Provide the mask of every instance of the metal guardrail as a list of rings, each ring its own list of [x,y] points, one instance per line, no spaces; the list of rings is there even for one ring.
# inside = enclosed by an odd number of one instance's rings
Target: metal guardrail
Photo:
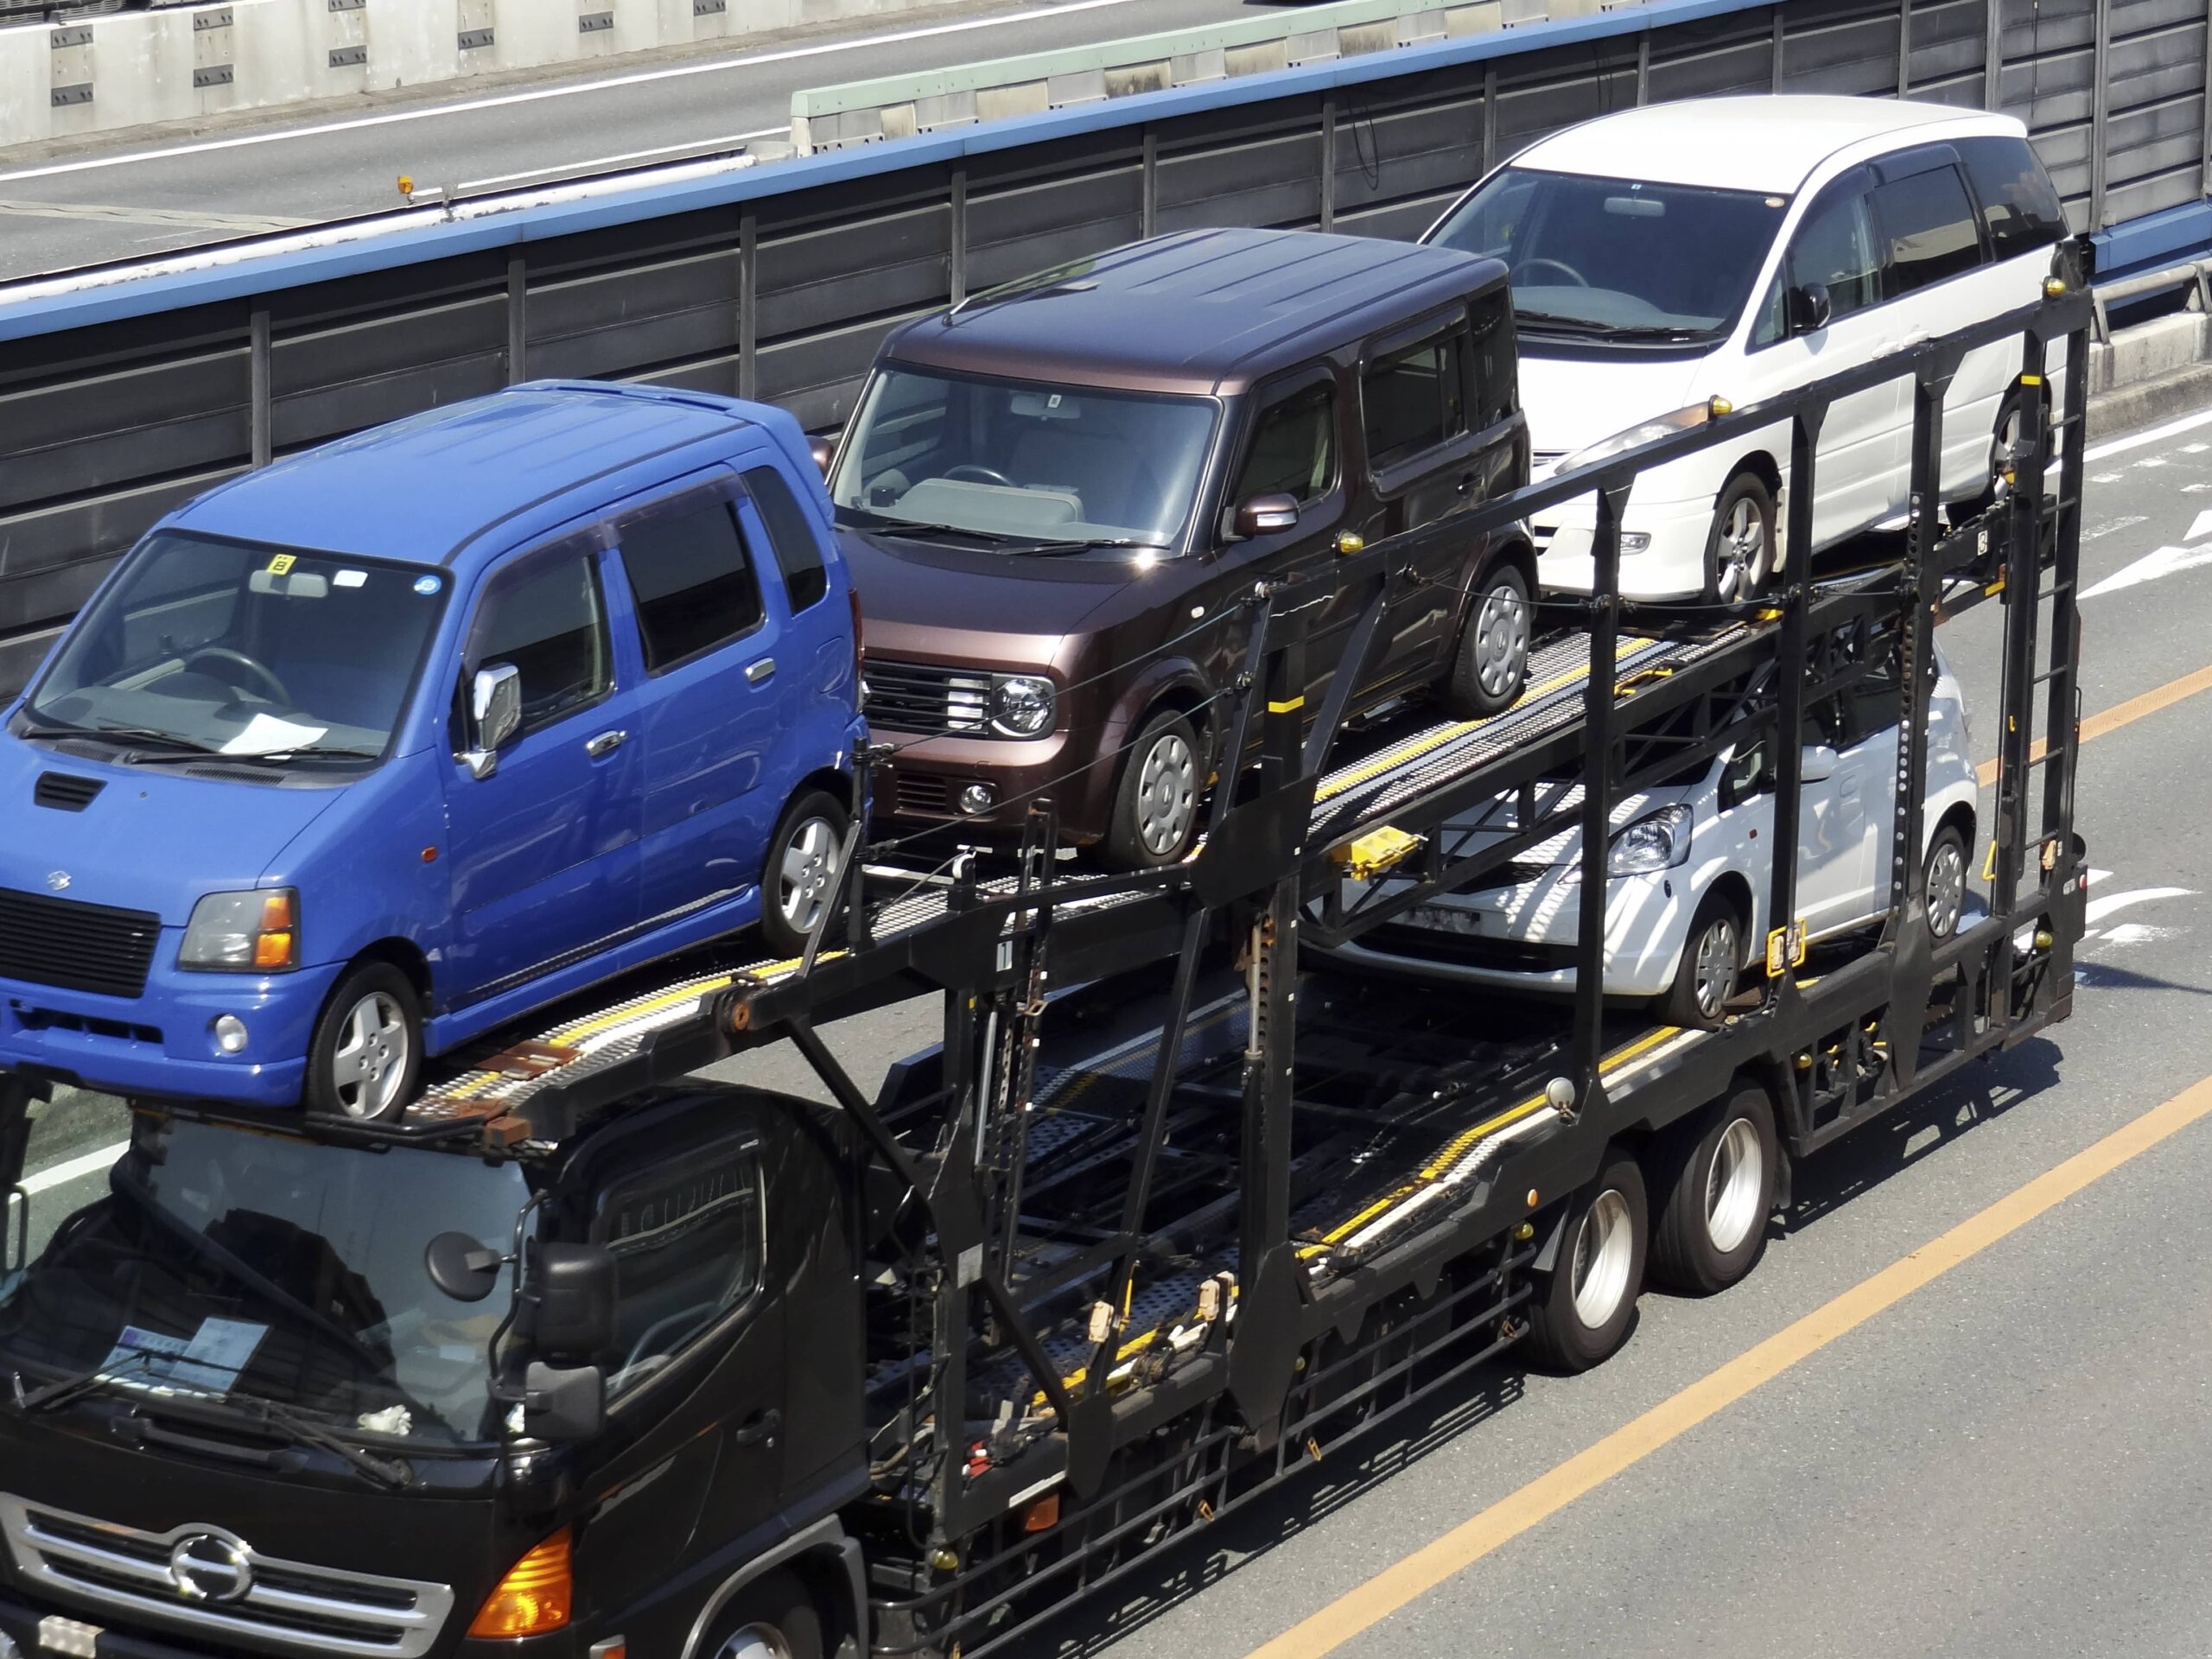
[[[2140,274],[2093,288],[2094,338],[2097,344],[2111,344],[2110,308],[2187,288],[2183,308],[2212,314],[2212,256],[2155,271]]]

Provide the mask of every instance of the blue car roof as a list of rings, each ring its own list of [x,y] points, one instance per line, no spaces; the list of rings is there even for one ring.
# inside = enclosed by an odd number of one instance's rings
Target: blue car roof
[[[753,424],[736,402],[708,395],[589,383],[536,383],[410,417],[287,458],[211,492],[179,512],[171,524],[212,534],[430,566],[459,566],[505,550],[512,538],[491,533],[528,514],[531,533],[608,499],[607,480],[661,456],[718,438],[727,454],[730,435]],[[587,498],[563,512],[567,497]]]

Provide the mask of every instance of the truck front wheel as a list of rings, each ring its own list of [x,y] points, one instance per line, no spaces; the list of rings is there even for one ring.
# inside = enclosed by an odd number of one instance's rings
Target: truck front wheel
[[[1611,1357],[1626,1340],[1644,1273],[1648,1229],[1647,1197],[1641,1173],[1634,1159],[1616,1150],[1597,1178],[1571,1200],[1558,1241],[1555,1260],[1533,1302],[1529,1344],[1546,1368],[1568,1374],[1587,1370]]]
[[[779,1571],[768,1573],[744,1588],[718,1618],[707,1641],[697,1649],[702,1659],[823,1659],[820,1615],[799,1580],[790,1573]]]

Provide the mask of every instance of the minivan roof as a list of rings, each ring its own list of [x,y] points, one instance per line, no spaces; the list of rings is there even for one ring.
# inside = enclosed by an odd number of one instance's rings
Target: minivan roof
[[[1315,232],[1220,228],[1178,233],[1135,243],[995,289],[904,327],[886,342],[884,356],[902,362],[1025,380],[1185,393],[1230,392],[1396,321],[1408,320],[1505,280],[1504,266],[1456,250]]]
[[[1961,132],[2024,133],[2018,121],[1950,106],[1881,98],[1803,94],[1749,94],[1657,104],[1597,118],[1540,141],[1515,156],[1513,164],[1555,172],[1794,194],[1824,161],[1852,144],[1897,134],[1938,137],[1930,129],[1951,126]]]
[[[486,532],[537,509],[556,508],[564,496],[607,493],[600,481],[658,456],[751,425],[726,399],[651,388],[550,382],[518,386],[364,431],[246,474],[185,507],[171,526],[228,537],[429,566],[463,566],[505,549],[505,538],[486,541]]]

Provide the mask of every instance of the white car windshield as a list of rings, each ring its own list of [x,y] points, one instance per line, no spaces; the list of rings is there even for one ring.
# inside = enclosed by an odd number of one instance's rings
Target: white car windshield
[[[1523,333],[1562,334],[1619,342],[1688,343],[1719,335],[1738,315],[1783,220],[1789,198],[1781,195],[1662,184],[1508,167],[1491,177],[1432,232],[1428,241],[1501,260],[1510,267],[1516,316]]]
[[[832,499],[842,512],[898,534],[906,527],[967,535],[1015,550],[1073,550],[1101,546],[1168,549],[1178,542],[1188,521],[1217,417],[1217,406],[1208,399],[986,380],[894,366],[876,376],[832,481]]]
[[[156,750],[134,749],[134,758],[150,759],[160,751],[373,761],[385,750],[444,601],[447,577],[414,567],[164,531],[145,542],[73,628],[33,694],[26,713],[32,732],[102,734]]]

